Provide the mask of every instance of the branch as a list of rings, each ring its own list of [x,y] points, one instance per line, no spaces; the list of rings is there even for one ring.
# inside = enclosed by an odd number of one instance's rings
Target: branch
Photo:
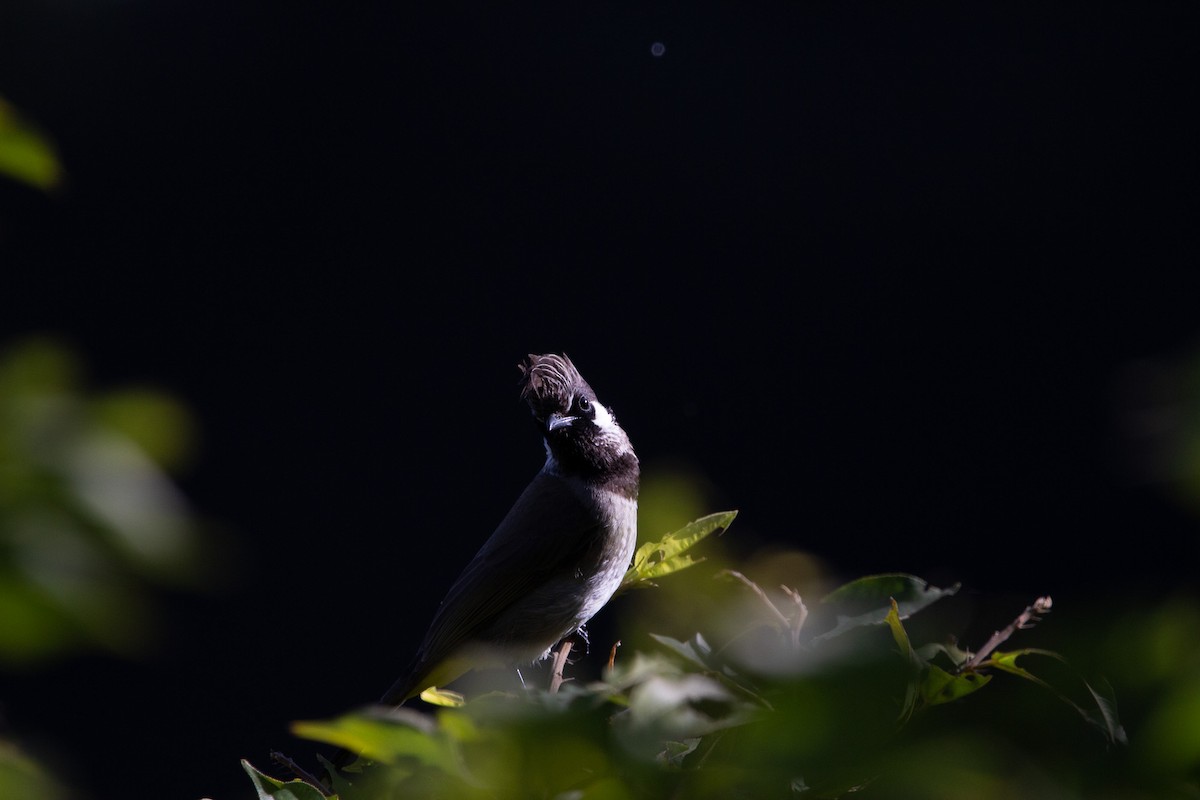
[[[1012,623],[1002,630],[994,632],[992,636],[974,656],[960,668],[959,672],[975,669],[1000,645],[1009,638],[1017,631],[1033,627],[1052,607],[1052,598],[1048,596],[1036,598],[1032,605],[1028,606]]]
[[[568,638],[562,641],[558,649],[554,655],[552,676],[549,688],[549,692],[553,694],[558,692],[564,680],[564,669],[568,656],[573,644],[572,640]]]
[[[723,573],[737,579],[754,592],[770,610],[784,629],[790,633],[793,647],[799,648],[799,638],[801,630],[807,618],[808,610],[798,592],[784,585],[780,588],[797,606],[796,615],[790,618],[781,612],[760,587],[741,573],[734,570],[724,570]]]
[[[621,641],[619,640],[612,645],[607,663],[607,670],[611,673],[614,667],[617,650],[621,645]]]

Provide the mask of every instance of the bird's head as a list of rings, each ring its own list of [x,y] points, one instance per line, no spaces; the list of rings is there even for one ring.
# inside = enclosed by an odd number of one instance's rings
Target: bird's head
[[[608,474],[638,464],[629,439],[617,422],[611,411],[598,401],[594,392],[567,356],[554,354],[538,355],[531,354],[519,365],[522,375],[521,397],[527,401],[545,440],[549,456],[559,469],[584,475]]]

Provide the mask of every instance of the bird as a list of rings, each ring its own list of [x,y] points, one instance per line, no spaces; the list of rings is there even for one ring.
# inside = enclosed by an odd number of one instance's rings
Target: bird
[[[636,542],[640,464],[628,436],[565,354],[528,355],[520,364],[520,397],[527,403],[543,439],[547,459],[491,535],[453,583],[438,608],[409,669],[382,695],[380,706],[398,706],[432,687],[442,687],[473,669],[498,666],[525,666],[546,658],[557,643],[578,631],[586,637],[584,626],[615,594],[630,564]]]

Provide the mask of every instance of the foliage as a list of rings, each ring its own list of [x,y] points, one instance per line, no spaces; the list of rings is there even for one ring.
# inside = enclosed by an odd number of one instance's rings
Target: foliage
[[[153,632],[154,599],[147,583],[194,578],[197,527],[185,502],[167,476],[167,469],[180,465],[189,450],[191,421],[182,406],[161,392],[138,388],[99,393],[83,390],[78,361],[67,347],[47,340],[28,340],[0,352],[0,664],[21,666],[44,662],[82,648],[97,647],[125,654],[137,651]],[[16,744],[0,738],[0,798],[56,798],[68,796],[66,790]],[[0,130],[6,109],[0,103]]]
[[[48,774],[46,770],[11,742],[0,741],[0,797],[9,798],[37,798],[41,800],[58,800],[67,796],[66,790]]]
[[[853,793],[873,797],[1137,797],[1156,780],[1178,791],[1187,777],[1131,771],[1114,783],[1111,763],[1128,760],[1124,732],[1108,685],[1088,682],[1070,670],[1049,680],[1041,674],[1044,665],[1064,665],[1062,656],[1040,649],[999,650],[999,646],[1049,612],[1049,598],[1040,598],[975,653],[943,638],[914,645],[912,618],[957,593],[906,574],[869,575],[828,593],[811,610],[796,590],[768,591],[740,571],[720,570],[708,577],[750,601],[736,610],[740,631],[722,623],[684,639],[653,634],[651,648],[623,655],[595,682],[564,684],[560,691],[490,692],[424,713],[408,708],[374,708],[293,727],[301,737],[362,752],[363,759],[322,788],[348,800],[411,797],[497,798],[840,797]],[[690,546],[730,523],[734,514],[705,517],[641,549],[626,585],[634,586],[698,561],[682,557]],[[266,795],[259,777],[260,796],[275,796],[293,783],[274,782]],[[1035,698],[1029,709],[1012,700]]]
[[[695,565],[700,561],[686,551],[710,535],[726,530],[737,515],[736,510],[709,515],[688,524],[677,531],[668,534],[659,540],[645,543],[635,552],[632,564],[617,591],[655,586],[654,580]]]
[[[59,186],[63,177],[62,167],[54,148],[47,138],[0,96],[0,174],[43,190],[51,190]]]
[[[123,653],[133,652],[145,641],[153,626],[153,602],[144,582],[195,579],[198,529],[188,506],[166,473],[184,460],[190,443],[190,421],[184,408],[162,392],[135,388],[95,394],[82,389],[79,363],[68,348],[47,340],[30,340],[0,351],[0,619],[0,661],[27,662],[47,659],[81,647],[96,646]]]

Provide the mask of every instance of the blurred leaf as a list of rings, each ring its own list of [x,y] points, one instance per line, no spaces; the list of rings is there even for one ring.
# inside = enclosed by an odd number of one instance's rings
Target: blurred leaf
[[[601,682],[567,684],[557,695],[539,690],[484,694],[427,717],[406,709],[351,715],[326,723],[297,723],[296,732],[329,743],[367,751],[369,763],[342,788],[346,800],[439,797],[503,800],[522,798],[682,798],[771,797],[792,793],[815,798],[856,796],[916,799],[1104,796],[1112,800],[1173,795],[1149,792],[1123,794],[1111,781],[1111,752],[1091,737],[1079,737],[1086,725],[1056,731],[1053,715],[1042,714],[1041,688],[1019,688],[1033,700],[1027,713],[1011,702],[999,715],[995,705],[973,703],[973,695],[1001,672],[1011,672],[1043,688],[1050,683],[1026,670],[1025,658],[1054,654],[1036,650],[994,654],[976,671],[955,672],[950,666],[967,662],[965,651],[950,643],[915,647],[897,600],[889,600],[885,632],[871,629],[819,651],[800,648],[811,663],[799,671],[745,674],[742,661],[728,660],[730,646],[715,647],[702,631],[686,639],[653,635],[663,651],[625,656]],[[1169,756],[1147,762],[1168,771],[1168,788],[1200,752],[1200,741],[1189,726],[1200,705],[1181,692],[1178,710],[1153,720],[1156,742],[1169,737]],[[900,582],[858,581],[842,607],[858,611],[877,602],[881,591],[916,585],[908,608],[923,608],[945,592],[908,578]],[[1091,698],[1076,709],[1119,741],[1121,734],[1110,686],[1084,684]],[[954,701],[955,714],[928,713],[916,724],[896,726],[897,707],[903,721],[918,711]],[[897,671],[891,642],[899,647],[908,668]],[[754,630],[781,639],[755,615]]]
[[[660,761],[665,765],[676,768],[682,767],[685,758],[696,750],[702,739],[701,737],[694,737],[679,741],[664,741],[664,751],[660,754]]]
[[[67,796],[65,790],[36,762],[24,753],[15,745],[0,739],[0,798],[36,798],[36,800],[59,800]]]
[[[701,634],[697,633],[690,642],[679,641],[670,637],[656,634],[649,634],[653,639],[682,657],[689,662],[703,669],[711,669],[709,661],[712,650]]]
[[[315,787],[299,779],[284,782],[271,777],[259,771],[246,760],[242,760],[242,766],[250,777],[257,791],[259,800],[325,800],[325,795]]]
[[[72,351],[48,339],[34,339],[9,346],[0,353],[0,606],[7,624],[0,634],[0,660],[22,661],[53,656],[74,647],[97,645],[126,654],[136,653],[150,638],[156,617],[148,580],[195,581],[210,559],[199,558],[200,540],[188,504],[158,462],[181,462],[192,435],[183,406],[164,395],[144,389],[95,396],[80,389],[82,370]]]
[[[160,466],[170,469],[180,468],[194,447],[194,428],[191,416],[183,405],[173,398],[161,392],[149,389],[139,388],[113,392],[97,399],[95,411],[99,423],[124,436]]]
[[[437,768],[449,774],[457,774],[458,761],[448,738],[438,734],[436,723],[423,715],[405,708],[363,713],[348,714],[329,721],[304,721],[293,723],[292,730],[297,736],[338,746],[360,754],[368,760],[394,764],[403,760],[410,760]]]
[[[708,674],[684,673],[652,676],[635,687],[630,694],[628,710],[620,719],[621,723],[633,729],[652,730],[658,747],[663,740],[678,740],[702,735],[747,721],[750,707],[743,702],[739,702],[721,683]]]
[[[32,338],[7,347],[0,353],[0,397],[10,402],[16,401],[20,396],[32,394],[45,395],[73,390],[79,380],[81,369],[77,358],[64,346],[46,338]]]
[[[638,502],[638,529],[653,534],[677,529],[691,520],[699,518],[706,512],[708,504],[705,499],[704,480],[686,464],[675,463],[650,467],[643,472],[640,484]]]
[[[48,139],[26,120],[4,99],[0,97],[0,173],[42,190],[51,190],[61,184],[63,171],[55,149]]]
[[[1154,771],[1171,773],[1188,772],[1200,781],[1200,668],[1199,661],[1192,665],[1195,674],[1171,684],[1144,725],[1144,736],[1134,741],[1140,748],[1142,757]]]
[[[76,626],[62,608],[42,591],[21,576],[9,574],[0,576],[0,619],[5,621],[0,627],[0,652],[6,660],[19,663],[39,659],[66,648],[78,634]]]
[[[726,530],[737,515],[737,510],[712,514],[696,520],[654,542],[649,542],[639,547],[635,553],[632,567],[627,571],[619,591],[653,585],[652,580],[692,566],[700,562],[684,552],[709,535]]]
[[[656,634],[649,634],[653,639],[689,663],[721,681],[729,689],[761,706],[769,707],[769,703],[758,693],[748,677],[737,673],[714,655],[711,647],[701,634],[697,633],[687,642]]]

